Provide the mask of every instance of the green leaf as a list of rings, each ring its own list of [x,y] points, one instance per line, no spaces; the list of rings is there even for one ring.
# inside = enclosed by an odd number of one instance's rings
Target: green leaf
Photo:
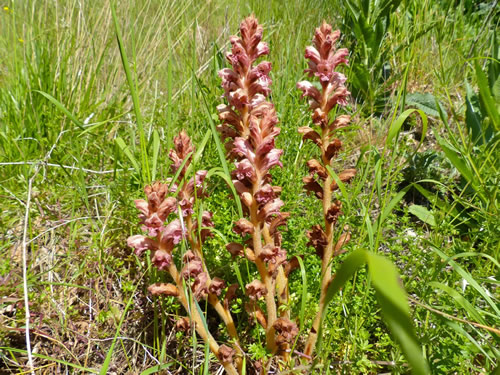
[[[416,216],[423,222],[432,226],[436,226],[436,222],[433,213],[429,211],[426,207],[419,205],[412,204],[408,209],[410,213]]]
[[[125,144],[124,140],[120,137],[117,137],[115,140],[116,143],[129,159],[137,173],[140,175],[140,167],[137,161],[133,155],[129,147]]]
[[[100,375],[104,375],[108,374],[108,369],[112,359],[113,355],[114,348],[116,343],[117,342],[121,327],[127,315],[128,310],[131,306],[134,300],[135,293],[140,283],[138,282],[135,287],[135,288],[128,301],[122,313],[122,315],[117,327],[116,328],[115,335],[112,342],[102,366],[100,371]]]
[[[148,368],[148,369],[141,372],[140,375],[149,375],[157,373],[169,367],[173,364],[173,362],[169,362],[169,363],[159,365]]]
[[[422,123],[423,127],[422,132],[422,137],[420,143],[422,143],[426,133],[427,127],[427,117],[423,111],[419,109],[408,109],[398,116],[397,120],[392,122],[387,136],[386,143],[386,147],[390,145],[393,139],[398,135],[403,124],[410,114],[415,113],[413,112],[418,112],[422,119]]]
[[[465,310],[466,310],[468,314],[480,324],[486,324],[486,323],[482,316],[478,313],[478,309],[475,308],[469,301],[465,299],[461,293],[450,287],[444,284],[437,282],[432,281],[428,283],[431,286],[443,290],[447,294],[453,298],[457,304],[461,306]]]
[[[409,308],[405,291],[400,284],[397,269],[391,262],[384,257],[362,249],[355,251],[347,257],[328,287],[325,299],[327,305],[358,269],[367,263],[370,277],[373,285],[376,291],[376,296],[382,311],[385,322],[400,345],[405,356],[413,370],[413,374],[422,375],[429,373],[429,369],[413,329]],[[317,345],[320,346],[322,341],[321,328],[324,324],[320,324],[320,330]],[[326,308],[321,319],[323,320],[326,314]]]
[[[391,199],[391,200],[383,209],[379,217],[378,224],[378,228],[382,228],[382,225],[395,207],[405,195],[411,187],[411,185],[409,185],[403,189]]]
[[[157,130],[155,129],[153,132],[153,150],[152,171],[152,181],[155,181],[156,177],[157,169],[157,163],[159,154],[160,146],[160,140],[159,135]]]
[[[479,104],[478,99],[468,84],[466,84],[466,115],[465,119],[469,134],[472,138],[474,144],[481,144],[483,131],[482,126],[482,117]]]
[[[307,276],[306,271],[303,260],[299,255],[296,260],[298,260],[301,272],[302,284],[301,298],[300,313],[299,317],[300,325],[300,330],[302,331],[304,327],[304,323],[305,311],[307,299]]]
[[[490,119],[495,129],[498,130],[500,129],[500,116],[494,99],[490,90],[488,79],[485,74],[482,70],[477,60],[474,61],[476,72],[476,77],[478,82],[479,90],[479,96],[481,103],[484,107],[486,111],[486,114]]]
[[[488,303],[498,316],[500,316],[500,310],[498,306],[486,292],[472,276],[470,273],[465,270],[453,260],[436,247],[431,245],[431,249],[439,255],[445,262],[450,264],[457,273],[468,282],[470,286],[477,290],[481,295]]]
[[[411,93],[406,95],[405,103],[409,106],[413,106],[421,110],[428,115],[438,118],[440,117],[440,110],[444,115],[446,122],[447,120],[447,116],[443,106],[431,93],[420,93]]]
[[[112,16],[115,29],[115,33],[120,53],[121,58],[127,81],[132,98],[134,110],[140,138],[141,156],[141,162],[143,183],[150,182],[151,178],[149,168],[146,141],[140,109],[136,85],[132,76],[120,29],[116,13],[114,1],[110,2]]]
[[[40,94],[46,98],[52,103],[62,112],[74,123],[82,130],[84,130],[83,125],[83,123],[78,120],[73,114],[66,109],[62,103],[49,94],[45,92],[37,90],[32,90]]]
[[[429,370],[427,362],[423,356],[421,348],[415,335],[410,316],[410,310],[408,305],[406,293],[400,284],[397,269],[389,260],[379,255],[367,251],[366,255],[368,263],[370,276],[376,292],[376,296],[382,311],[385,322],[398,342],[407,360],[412,368],[412,373],[420,375],[429,374]]]
[[[467,181],[473,185],[475,185],[473,181],[473,172],[460,155],[449,143],[440,137],[436,135],[437,142],[449,160]]]

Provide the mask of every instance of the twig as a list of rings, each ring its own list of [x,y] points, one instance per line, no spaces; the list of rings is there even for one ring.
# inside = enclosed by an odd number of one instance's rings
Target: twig
[[[0,163],[0,166],[15,165],[36,165],[38,166],[42,164],[46,166],[54,167],[58,167],[66,169],[76,170],[80,170],[84,172],[98,174],[108,174],[116,172],[124,171],[125,169],[108,170],[100,171],[102,170],[94,170],[83,168],[73,166],[61,165],[52,163],[48,163],[44,161],[28,161],[24,162],[8,162]],[[133,170],[133,168],[128,168],[127,170]],[[48,158],[43,159],[47,160]]]
[[[50,158],[50,156],[62,135],[63,131],[62,129],[51,148],[46,155],[43,161],[41,161],[35,164],[36,165],[34,173],[28,182],[28,189],[27,198],[25,206],[24,227],[23,231],[22,252],[23,278],[23,288],[25,311],[25,327],[26,347],[28,358],[28,365],[32,375],[35,375],[33,364],[30,336],[30,315],[28,294],[27,271],[27,247],[30,241],[27,241],[28,233],[29,209],[30,209],[32,186],[33,182],[40,170],[40,166]]]

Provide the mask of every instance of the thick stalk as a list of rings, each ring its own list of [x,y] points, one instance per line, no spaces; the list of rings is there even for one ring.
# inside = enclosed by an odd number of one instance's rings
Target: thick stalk
[[[319,309],[314,320],[305,348],[304,354],[311,358],[316,344],[319,328],[326,305],[326,297],[328,286],[332,278],[331,274],[332,272],[331,260],[333,255],[333,224],[327,220],[327,213],[331,205],[332,195],[331,185],[333,180],[329,173],[323,185],[323,197],[322,202],[325,228],[325,232],[327,239],[327,246],[325,247],[322,259],[322,279],[320,293]],[[322,157],[322,161],[325,166],[330,165],[330,161],[326,156],[325,151],[325,147],[328,143],[329,133],[328,125],[326,123],[322,128],[322,142],[323,146],[321,149]],[[327,101],[327,93],[326,86],[323,86],[323,92],[321,104],[322,109],[325,109]]]
[[[253,245],[255,256],[255,262],[261,278],[267,290],[267,293],[265,298],[266,302],[267,314],[266,343],[267,348],[273,353],[276,353],[275,330],[273,326],[277,318],[276,304],[274,296],[275,294],[275,284],[270,276],[266,266],[259,256],[262,251],[262,241],[261,224],[258,218],[258,209],[256,200],[254,199],[250,208],[251,219],[254,229],[252,235]],[[253,185],[253,194],[254,197],[260,186],[260,178],[257,178],[257,180]]]
[[[278,272],[276,279],[276,284],[277,294],[279,306],[287,306],[287,308],[283,308],[280,313],[280,317],[290,319],[290,311],[288,307],[289,299],[288,279],[284,271],[283,266],[279,265]],[[266,245],[274,245],[274,240],[271,236],[269,232],[269,226],[266,222],[262,231],[262,232]]]
[[[242,359],[243,353],[239,345],[239,337],[230,311],[225,309],[219,299],[215,294],[209,293],[208,297],[208,301],[214,308],[226,326],[229,334],[236,343],[237,344],[233,346]],[[188,238],[191,248],[200,259],[202,259],[202,266],[207,276],[207,285],[210,285],[212,280],[204,261],[200,238],[196,240],[193,237],[194,230],[192,220],[192,216],[188,215],[186,219],[186,225],[188,234]],[[239,368],[241,364],[241,358],[237,362]]]
[[[199,313],[198,309],[194,308],[194,302],[192,298],[187,296],[185,292],[185,288],[183,286],[183,281],[174,263],[172,263],[168,269],[177,286],[179,294],[178,298],[184,308],[188,312],[197,332],[204,342],[209,344],[209,348],[218,359],[219,350],[219,346],[210,333],[205,329],[205,325],[202,318]],[[232,363],[222,363],[228,375],[238,375],[238,372]]]
[[[326,212],[331,201],[331,190],[330,186],[332,180],[330,176],[325,180],[325,184],[323,190],[323,206],[325,218],[325,231],[328,241],[327,245],[324,251],[322,262],[322,280],[320,293],[319,310],[314,320],[305,348],[304,354],[311,357],[315,347],[318,333],[323,313],[326,307],[326,297],[328,286],[331,280],[331,260],[333,252],[333,225],[326,220]]]

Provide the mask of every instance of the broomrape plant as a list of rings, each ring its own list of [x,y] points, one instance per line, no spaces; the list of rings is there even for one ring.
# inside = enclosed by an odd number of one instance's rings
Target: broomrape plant
[[[231,174],[232,182],[242,202],[244,216],[235,223],[233,231],[241,237],[241,241],[225,244],[232,257],[243,257],[257,268],[258,278],[247,283],[244,291],[238,290],[238,284],[227,286],[224,280],[211,276],[204,255],[204,243],[212,234],[210,228],[214,226],[211,212],[205,211],[195,217],[195,205],[206,196],[204,182],[207,171],[190,172],[194,148],[188,135],[183,130],[174,140],[174,147],[169,152],[172,172],[178,178],[156,183],[145,187],[146,200],[135,200],[145,235],[129,236],[128,243],[139,257],[150,249],[152,265],[170,274],[173,283],[157,283],[148,288],[152,295],[176,296],[188,315],[178,323],[178,327],[193,327],[224,367],[228,374],[241,374],[250,369],[257,374],[266,374],[273,368],[293,368],[299,359],[304,364],[312,360],[323,316],[329,300],[329,287],[332,282],[332,259],[345,251],[343,247],[350,239],[350,233],[346,230],[338,237],[336,223],[341,213],[341,203],[333,197],[340,181],[346,183],[355,176],[355,169],[347,169],[336,175],[332,168],[332,161],[342,147],[342,142],[336,136],[337,130],[350,124],[350,117],[346,115],[330,116],[340,106],[346,105],[349,93],[345,85],[346,77],[335,69],[340,65],[347,64],[348,49],[335,49],[340,33],[324,22],[315,32],[312,46],[306,47],[305,54],[309,67],[305,72],[312,78],[319,79],[318,87],[308,81],[300,81],[297,86],[309,100],[313,127],[302,127],[298,129],[305,140],[311,140],[320,150],[320,160],[312,159],[307,162],[310,173],[304,178],[305,188],[322,202],[323,226],[315,225],[307,234],[310,243],[322,261],[322,279],[318,312],[307,337],[297,340],[299,329],[290,314],[288,276],[301,263],[297,257],[289,258],[282,244],[281,228],[286,225],[289,213],[280,211],[285,203],[280,199],[281,187],[272,185],[271,169],[282,165],[280,160],[283,150],[275,148],[275,140],[280,132],[275,108],[269,99],[271,62],[256,60],[269,53],[268,45],[262,41],[263,29],[254,16],[250,16],[240,24],[240,36],[229,37],[232,47],[226,57],[231,66],[219,72],[226,102],[217,107],[221,123],[217,128],[225,142],[228,158],[234,162],[234,169]],[[230,301],[240,292],[247,296],[246,311],[265,330],[265,343],[268,356],[258,361],[249,361],[245,353],[245,344],[238,334],[230,309]],[[231,341],[221,345],[212,336],[198,303],[205,299],[214,309],[224,323]],[[185,242],[187,250],[181,255],[181,242]]]

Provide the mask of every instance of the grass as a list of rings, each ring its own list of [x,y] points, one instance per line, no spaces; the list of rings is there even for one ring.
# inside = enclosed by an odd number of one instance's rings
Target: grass
[[[284,149],[283,169],[274,173],[275,182],[283,187],[282,198],[292,216],[282,242],[291,255],[312,253],[304,233],[319,221],[317,201],[305,194],[300,180],[306,173],[305,162],[316,155],[314,147],[302,142],[296,128],[310,123],[309,113],[295,86],[305,67],[303,53],[315,26],[325,19],[343,29],[345,45],[358,48],[350,33],[342,2],[291,1],[284,7],[281,2],[187,1],[121,1],[116,4],[117,24],[121,32],[122,50],[118,48],[110,2],[3,2],[0,17],[0,107],[0,317],[0,373],[26,372],[30,351],[35,369],[48,372],[90,373],[94,372],[139,373],[160,365],[173,373],[215,373],[219,366],[198,338],[174,330],[176,319],[184,314],[177,300],[152,300],[145,288],[163,276],[133,255],[125,240],[138,229],[133,199],[142,197],[142,184],[152,178],[166,179],[169,169],[168,152],[173,134],[185,128],[198,146],[207,139],[197,164],[206,169],[223,167],[210,129],[222,91],[216,72],[225,65],[226,39],[237,31],[240,20],[253,11],[260,20],[271,51],[273,100],[279,113],[281,131],[277,146]],[[356,167],[359,175],[340,197],[344,208],[343,224],[350,226],[353,236],[348,253],[361,249],[383,254],[397,265],[410,298],[415,330],[434,374],[488,374],[499,366],[498,261],[498,132],[489,144],[475,145],[466,125],[466,83],[479,92],[474,58],[485,72],[494,61],[494,30],[498,28],[498,12],[487,3],[459,1],[454,6],[444,2],[407,0],[395,11],[382,47],[391,67],[391,78],[381,85],[385,107],[374,115],[362,101],[349,105],[356,124],[344,133],[345,154],[339,156],[338,167]],[[382,320],[367,271],[362,268],[334,299],[324,322],[320,373],[408,373],[407,363]],[[314,257],[304,257],[308,290],[303,290],[303,276],[299,270],[291,278],[292,308],[308,327],[313,322],[320,282],[320,261]],[[208,208],[213,210],[217,230],[228,239],[234,238],[232,222],[240,216],[219,175],[210,177]],[[444,106],[447,118],[423,113],[429,119],[427,132],[423,126],[423,116],[412,113],[388,141],[389,128],[406,108],[404,96],[415,92],[430,93]],[[231,262],[220,235],[211,240],[210,264],[230,283],[237,282],[236,269],[246,281],[250,270],[244,262]],[[26,350],[23,278],[26,282],[29,300],[31,351]],[[258,341],[262,334],[241,316],[237,322],[244,335]],[[443,139],[471,172],[471,182],[443,149]],[[435,219],[433,224],[412,214],[412,204],[424,207]],[[206,322],[213,328],[220,324],[209,311]],[[256,357],[263,354],[258,345],[251,347],[249,355]],[[241,297],[234,302],[233,311],[244,310]],[[123,71],[124,55],[131,71]],[[338,269],[344,257],[334,263]]]

